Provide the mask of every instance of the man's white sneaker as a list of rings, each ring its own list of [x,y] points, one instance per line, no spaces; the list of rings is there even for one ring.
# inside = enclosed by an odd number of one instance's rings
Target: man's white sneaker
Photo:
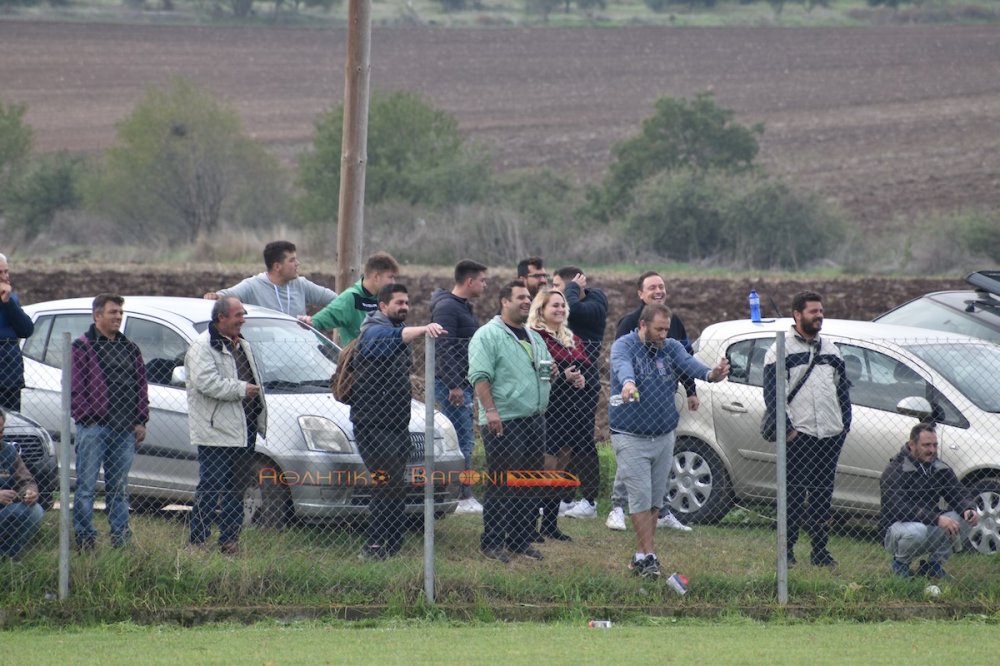
[[[572,501],[570,502],[560,501],[558,515],[560,517],[566,516],[564,515],[575,506],[576,502]]]
[[[571,509],[566,512],[565,517],[569,518],[588,519],[596,518],[597,514],[596,505],[584,499],[577,502]]]
[[[469,498],[460,500],[456,509],[455,514],[458,515],[482,513],[483,509],[481,504],[474,498]]]
[[[614,507],[608,515],[606,522],[606,527],[612,530],[623,531],[627,529],[626,526],[624,512],[622,507]]]
[[[687,532],[692,531],[692,528],[682,523],[672,514],[672,513],[668,512],[666,514],[658,519],[656,524],[657,528],[667,528]]]

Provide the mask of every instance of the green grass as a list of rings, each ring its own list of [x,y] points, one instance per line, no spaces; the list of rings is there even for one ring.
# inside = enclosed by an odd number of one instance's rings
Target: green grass
[[[862,624],[768,624],[732,619],[715,623],[668,620],[646,622],[641,625],[616,625],[608,629],[587,629],[585,622],[551,624],[453,625],[446,622],[385,622],[360,624],[305,622],[281,626],[269,622],[247,626],[219,625],[195,628],[143,627],[128,624],[69,630],[33,629],[0,633],[0,645],[16,652],[18,663],[38,664],[55,663],[110,666],[134,664],[139,654],[144,665],[192,663],[201,665],[251,663],[278,664],[373,664],[458,663],[468,665],[505,663],[518,664],[540,659],[547,664],[809,664],[813,665],[858,663],[918,666],[940,663],[946,654],[948,663],[987,663],[994,653],[995,622],[979,621]]]

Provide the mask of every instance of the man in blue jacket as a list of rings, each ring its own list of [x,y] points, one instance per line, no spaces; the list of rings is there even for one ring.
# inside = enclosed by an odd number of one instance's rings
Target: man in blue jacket
[[[399,552],[404,537],[406,484],[404,476],[412,447],[409,430],[412,396],[410,373],[412,356],[409,343],[425,334],[435,338],[446,331],[435,322],[422,326],[404,326],[410,305],[406,287],[398,282],[382,286],[378,295],[378,311],[369,314],[362,325],[354,359],[355,379],[351,392],[351,407],[350,416],[359,452],[371,475],[371,498],[369,504],[368,541],[361,553],[361,558],[367,560],[384,560]]]
[[[16,411],[21,409],[21,390],[24,386],[23,365],[19,340],[31,336],[33,332],[33,323],[28,315],[22,309],[19,299],[12,289],[7,258],[0,253],[0,408]]]
[[[611,349],[611,399],[609,403],[609,424],[620,477],[628,491],[630,517],[636,533],[637,549],[628,566],[637,576],[659,577],[660,569],[654,546],[656,522],[666,491],[679,415],[673,402],[680,374],[716,383],[729,375],[729,362],[724,358],[713,368],[709,368],[687,353],[679,342],[668,338],[671,316],[669,308],[661,304],[651,304],[643,309],[637,330],[616,340]]]

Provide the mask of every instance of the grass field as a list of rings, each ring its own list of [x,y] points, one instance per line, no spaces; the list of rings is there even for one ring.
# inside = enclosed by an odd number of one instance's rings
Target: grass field
[[[975,619],[953,622],[854,624],[763,624],[736,619],[717,623],[669,621],[639,625],[615,625],[608,629],[588,629],[585,624],[537,624],[451,625],[439,622],[358,624],[305,622],[286,625],[260,624],[245,626],[221,625],[195,628],[147,627],[126,624],[74,630],[32,629],[0,634],[0,647],[8,654],[17,653],[17,664],[130,665],[140,660],[146,666],[161,664],[380,664],[457,663],[467,665],[507,663],[586,664],[811,664],[905,664],[913,666],[947,663],[985,664],[995,660],[995,623]]]

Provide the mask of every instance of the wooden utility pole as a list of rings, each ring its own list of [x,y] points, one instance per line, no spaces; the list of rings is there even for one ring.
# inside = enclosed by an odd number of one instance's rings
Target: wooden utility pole
[[[347,58],[345,68],[344,121],[342,133],[342,155],[338,223],[337,253],[338,259],[336,287],[341,292],[359,279],[362,270],[365,182],[367,148],[370,72],[371,20],[370,0],[349,0],[348,21]]]

